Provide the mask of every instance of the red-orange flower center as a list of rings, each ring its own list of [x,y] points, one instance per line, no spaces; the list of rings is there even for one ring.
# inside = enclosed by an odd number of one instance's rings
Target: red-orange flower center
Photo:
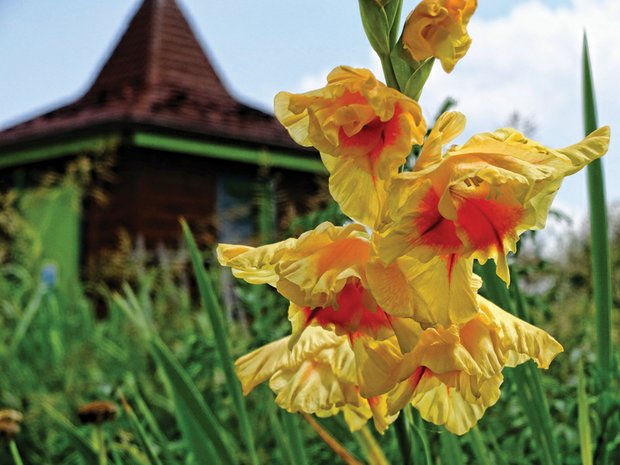
[[[420,244],[433,247],[437,249],[439,254],[445,254],[457,252],[461,248],[462,244],[456,233],[454,222],[443,217],[439,212],[438,208],[439,198],[435,191],[431,188],[421,201],[418,215],[415,220],[415,225],[420,238],[416,240],[416,244]]]
[[[457,218],[456,222],[443,217],[438,210],[439,197],[431,187],[420,203],[419,215],[414,220],[418,235],[414,243],[432,247],[437,250],[437,254],[447,254],[458,253],[463,249],[463,244],[457,233],[457,229],[463,232],[467,239],[467,247],[472,250],[486,250],[496,247],[498,251],[503,252],[505,237],[514,232],[522,218],[523,210],[522,206],[514,206],[502,204],[485,198],[477,198],[461,197],[457,212]]]
[[[523,207],[505,205],[482,198],[469,198],[464,200],[458,209],[457,216],[458,225],[466,234],[471,248],[478,250],[485,250],[491,247],[497,247],[498,251],[503,252],[503,242],[506,235],[514,231],[521,219],[523,212]]]
[[[367,157],[373,171],[376,164],[385,148],[394,145],[401,134],[399,119],[402,112],[401,107],[397,104],[395,107],[393,116],[389,120],[384,122],[377,115],[365,123],[359,131],[354,134],[348,135],[346,131],[342,126],[339,131],[339,141],[342,148],[347,149],[346,154],[354,156],[363,156]]]
[[[391,327],[388,317],[384,311],[376,305],[374,300],[358,279],[350,279],[337,297],[337,309],[332,306],[312,309],[306,306],[303,310],[306,316],[306,324],[308,325],[313,321],[324,327],[335,326],[337,332],[348,334],[351,340],[363,334],[374,334],[381,329]]]

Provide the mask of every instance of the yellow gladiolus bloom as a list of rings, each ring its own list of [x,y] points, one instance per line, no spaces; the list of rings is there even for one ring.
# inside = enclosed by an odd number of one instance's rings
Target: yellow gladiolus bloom
[[[287,129],[294,140],[304,146],[313,146],[320,151],[324,163],[330,174],[329,183],[330,192],[345,214],[362,223],[372,227],[379,221],[386,198],[386,184],[404,163],[413,145],[422,143],[427,128],[418,103],[377,80],[369,70],[341,66],[335,69],[328,75],[326,87],[303,94],[279,93],[275,98],[275,115]]]
[[[308,326],[316,325],[332,330],[337,334],[348,336],[352,345],[359,336],[383,339],[398,335],[403,347],[410,347],[415,341],[409,330],[415,322],[409,318],[388,314],[378,305],[369,288],[365,272],[371,255],[371,245],[365,229],[360,225],[352,224],[339,228],[327,222],[318,226],[315,230],[304,233],[297,239],[288,239],[278,243],[255,248],[238,245],[220,244],[217,250],[219,263],[231,267],[234,275],[253,284],[269,284],[290,301],[289,315],[293,328],[290,344],[294,345]]]
[[[423,418],[438,425],[443,425],[454,434],[464,434],[481,418],[485,410],[498,400],[503,379],[502,371],[503,367],[513,367],[532,358],[540,368],[547,368],[555,356],[563,350],[561,345],[547,333],[507,313],[489,301],[479,296],[479,314],[466,323],[445,328],[441,326],[428,328],[421,333],[414,349],[402,356],[395,343],[375,343],[366,347],[367,359],[358,355],[359,370],[358,379],[366,383],[365,395],[381,395],[388,391],[388,408],[391,413],[397,412],[410,403],[419,410]]]
[[[427,261],[438,255],[456,255],[460,257],[474,257],[484,263],[489,257],[497,261],[497,273],[506,283],[510,282],[506,254],[515,251],[519,235],[526,230],[543,228],[551,203],[565,176],[575,173],[593,160],[602,156],[609,147],[609,127],[600,128],[575,145],[560,149],[551,149],[528,139],[514,129],[501,129],[495,132],[476,135],[463,145],[452,147],[443,155],[441,147],[463,131],[465,123],[464,115],[451,111],[440,117],[424,145],[413,172],[399,174],[391,183],[389,212],[392,222],[384,227],[377,242],[379,255],[388,263],[407,253],[411,253],[423,261]]]
[[[387,268],[372,253],[372,247],[367,233],[362,226],[353,224],[338,228],[330,223],[323,223],[314,230],[304,233],[298,238],[256,248],[237,245],[219,244],[217,251],[220,264],[231,267],[234,275],[254,284],[268,283],[290,301],[289,318],[292,324],[291,346],[295,344],[306,328],[317,325],[349,337],[352,346],[359,337],[367,337],[382,340],[396,336],[402,350],[406,352],[417,342],[416,331],[420,323],[426,325],[437,324],[448,325],[465,321],[478,313],[475,295],[481,281],[472,274],[472,260],[451,261],[449,257],[422,262],[413,257],[403,257]]]
[[[289,336],[266,345],[238,359],[234,365],[245,396],[261,383],[269,380],[269,385],[276,395],[276,404],[290,412],[304,412],[323,417],[330,416],[342,412],[347,423],[352,431],[358,430],[372,417],[376,428],[382,433],[395,420],[398,414],[387,414],[387,399],[385,395],[366,399],[360,396],[357,380],[354,354],[346,337],[337,335],[319,327],[312,327],[305,332],[293,349],[289,350]]]
[[[293,337],[290,342],[293,346],[306,328],[314,324],[333,330],[339,335],[347,335],[352,341],[359,336],[385,338],[393,335],[392,318],[379,307],[368,289],[365,278],[365,267],[370,258],[371,248],[367,233],[361,225],[352,224],[339,228],[327,222],[318,226],[315,230],[304,233],[297,239],[290,239],[274,244],[255,248],[243,246],[220,244],[217,250],[220,264],[231,267],[234,275],[254,284],[267,283],[275,287],[279,293],[291,301],[289,317],[293,325]]]
[[[361,278],[361,269],[369,259],[371,250],[367,232],[361,225],[352,224],[342,227],[337,227],[326,221],[313,230],[303,234],[297,239],[293,238],[280,242],[255,248],[241,245],[219,244],[217,248],[217,254],[220,264],[231,267],[234,276],[253,284],[269,284],[276,288],[280,294],[301,307],[326,307],[336,303],[336,295],[343,289],[350,278]]]
[[[401,39],[404,47],[417,62],[432,57],[439,59],[445,72],[451,72],[455,65],[466,53],[471,43],[466,27],[477,6],[477,0],[423,0],[410,14],[406,21]]]

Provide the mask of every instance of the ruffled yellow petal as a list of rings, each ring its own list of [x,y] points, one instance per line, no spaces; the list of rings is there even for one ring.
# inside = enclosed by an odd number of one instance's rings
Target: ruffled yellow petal
[[[272,376],[269,381],[269,386],[276,394],[276,404],[290,412],[299,412],[314,413],[331,411],[335,408],[344,406],[348,403],[358,401],[354,382],[348,382],[341,379],[333,372],[329,364],[319,363],[313,360],[305,360],[295,369],[281,369]]]
[[[388,412],[387,399],[386,394],[381,396],[373,397],[367,399],[372,415],[374,425],[378,432],[383,434],[389,425],[395,421],[399,414],[398,411],[392,414]]]
[[[402,355],[399,349],[397,342],[393,339],[378,341],[367,338],[360,338],[354,342],[354,350],[356,362],[357,376],[361,395],[367,398],[384,394],[391,390],[402,378],[400,374],[402,362]]]
[[[424,325],[439,325],[447,326],[467,321],[477,314],[476,292],[481,286],[481,280],[472,273],[472,259],[460,259],[455,255],[431,258],[428,262],[421,261],[411,254],[399,258],[389,266],[378,260],[371,261],[366,268],[366,275],[369,286],[379,306],[390,315],[411,318]]]
[[[412,377],[403,382],[388,395],[388,411],[397,411],[403,408],[407,403],[411,403],[419,412],[423,419],[438,425],[442,425],[450,432],[460,435],[464,434],[472,428],[483,415],[486,409],[496,403],[500,394],[500,388],[503,378],[501,374],[481,381],[476,381],[474,377],[461,372],[455,372],[437,376],[429,370],[422,370]]]
[[[296,141],[303,145],[312,145],[320,151],[324,163],[330,174],[329,185],[331,194],[340,205],[342,211],[354,219],[369,226],[375,226],[381,219],[385,201],[387,183],[405,161],[413,144],[422,142],[426,129],[419,105],[413,100],[377,81],[369,70],[341,66],[335,69],[328,75],[326,87],[304,94],[279,93],[275,99],[275,114]]]
[[[443,155],[443,146],[455,138],[463,132],[466,123],[466,119],[464,115],[458,112],[445,112],[438,118],[429,135],[425,141],[414,167],[414,171],[418,171],[441,162]]]
[[[387,407],[387,396],[379,396],[368,399],[361,398],[360,406],[347,405],[342,408],[345,420],[351,431],[359,431],[367,422],[371,417],[375,427],[379,433],[383,434],[389,425],[395,421],[399,414],[398,412],[389,415]]]
[[[235,366],[236,372],[246,395],[257,385],[268,380],[270,388],[276,393],[276,403],[291,412],[325,413],[349,404],[359,405],[359,392],[357,387],[354,355],[347,339],[320,328],[309,328],[292,350],[288,350],[288,337],[262,347],[236,361]]]
[[[219,244],[216,250],[219,263],[224,266],[230,266],[235,277],[242,279],[252,284],[269,284],[273,286],[277,285],[278,277],[275,267],[282,252],[294,246],[295,239],[288,239],[282,242],[257,248],[241,245],[223,244]]]
[[[405,23],[402,38],[403,45],[415,61],[422,61],[431,57],[439,58],[443,68],[447,73],[451,72],[455,65],[466,53],[471,43],[466,27],[477,6],[477,0],[423,0],[410,14]]]
[[[231,267],[234,275],[252,283],[267,283],[275,287],[281,295],[300,306],[322,307],[335,303],[335,297],[342,289],[349,278],[359,277],[359,269],[370,257],[370,247],[365,229],[359,225],[351,224],[344,227],[337,227],[328,222],[320,224],[315,230],[306,232],[298,238],[256,248],[223,244],[218,245],[218,259],[222,265]]]
[[[396,418],[398,414],[387,413],[387,396],[362,397],[357,382],[355,356],[348,339],[318,327],[309,327],[293,348],[289,350],[289,336],[262,347],[238,359],[234,366],[245,396],[259,384],[269,380],[269,386],[276,395],[276,403],[287,411],[311,413],[321,417],[333,416],[341,411],[352,432],[358,430],[372,417],[377,430],[382,433]]]
[[[561,344],[544,331],[508,313],[483,297],[478,296],[481,313],[488,319],[488,325],[492,325],[496,349],[501,355],[504,366],[515,366],[531,359],[535,361],[540,368],[548,368],[554,358],[564,350]]]
[[[277,340],[239,358],[235,363],[235,369],[242,386],[244,395],[248,394],[258,385],[266,381],[282,368],[291,369],[300,365],[303,361],[328,348],[340,347],[343,343],[343,339],[328,331],[324,331],[319,328],[311,328],[308,333],[291,351],[288,347],[288,337]]]
[[[555,356],[563,350],[561,345],[546,332],[509,314],[479,295],[478,300],[480,310],[477,316],[462,325],[453,325],[447,328],[437,327],[428,328],[421,334],[417,343],[412,351],[403,355],[400,364],[400,371],[397,377],[399,381],[411,375],[417,367],[426,367],[436,374],[458,371],[483,378],[489,378],[500,373],[505,366],[515,366],[532,358],[540,367],[547,368]],[[393,365],[399,364],[394,360]]]

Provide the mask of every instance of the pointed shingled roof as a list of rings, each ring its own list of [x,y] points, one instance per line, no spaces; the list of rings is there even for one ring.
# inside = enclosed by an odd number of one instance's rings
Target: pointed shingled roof
[[[236,101],[223,85],[175,0],[144,0],[118,43],[89,90],[75,102],[0,132],[0,147],[105,125],[134,124],[189,132],[204,135],[253,143],[299,149],[274,117]]]

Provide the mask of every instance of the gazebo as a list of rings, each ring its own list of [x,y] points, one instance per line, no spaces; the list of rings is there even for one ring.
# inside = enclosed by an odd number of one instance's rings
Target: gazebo
[[[303,199],[316,189],[316,179],[325,172],[316,152],[298,147],[273,116],[244,104],[232,97],[217,74],[175,0],[144,0],[88,91],[76,101],[0,132],[0,181],[29,187],[29,172],[59,168],[82,153],[96,150],[104,144],[114,146],[114,181],[106,186],[106,205],[81,200],[78,211],[67,204],[67,211],[50,221],[64,223],[58,226],[77,238],[77,245],[64,243],[45,251],[49,259],[73,257],[77,267],[91,257],[115,246],[119,229],[143,238],[147,247],[178,242],[180,234],[178,219],[183,215],[192,226],[212,219],[217,240],[242,240],[256,233],[251,203],[262,182],[277,183],[277,190],[292,202],[293,209],[303,209]],[[224,215],[227,210],[246,206],[246,212],[240,215]]]

